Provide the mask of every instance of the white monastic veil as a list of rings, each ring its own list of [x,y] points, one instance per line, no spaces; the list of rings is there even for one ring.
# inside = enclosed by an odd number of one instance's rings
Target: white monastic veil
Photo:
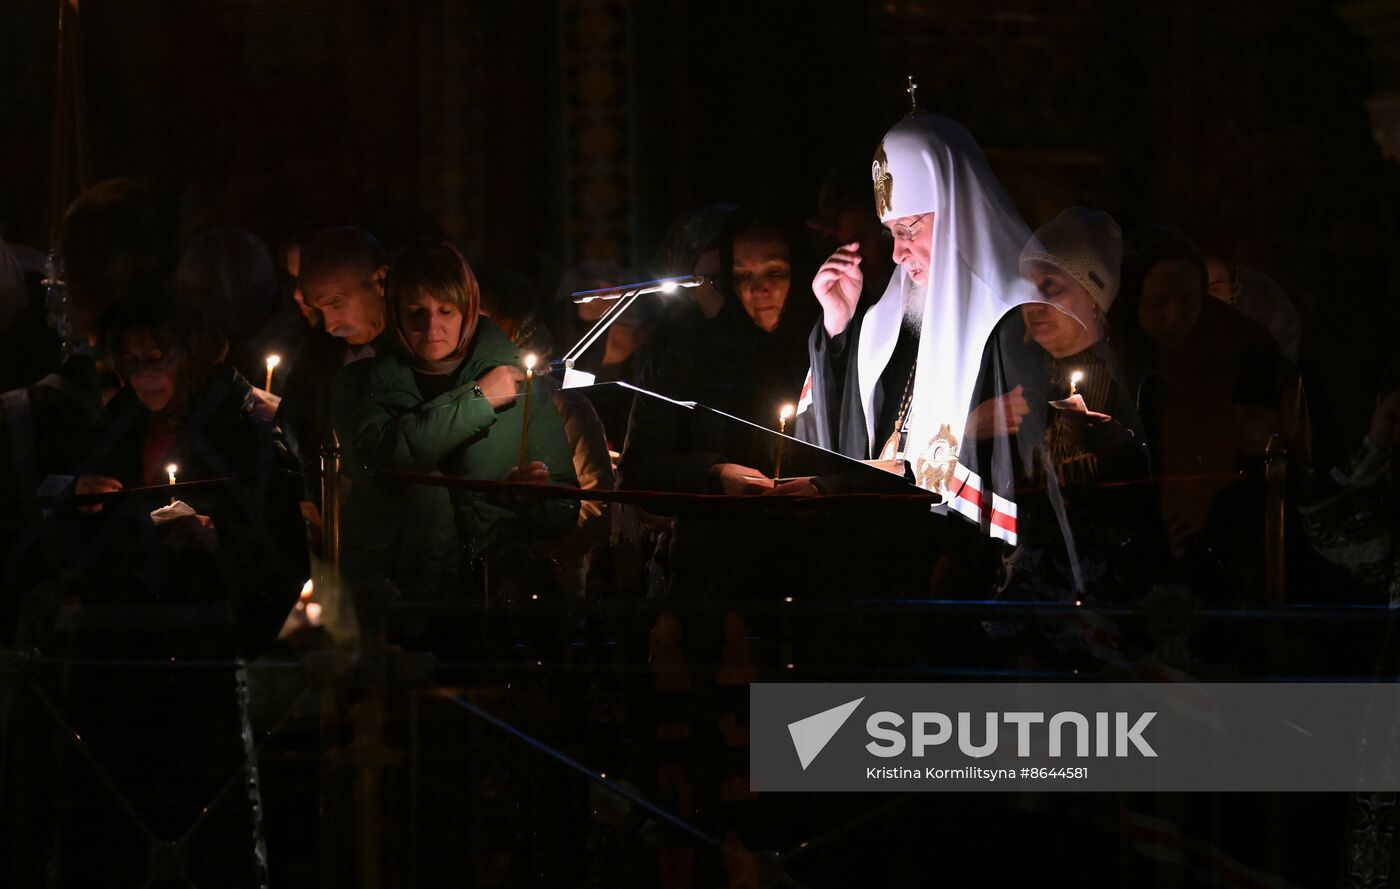
[[[989,336],[1006,313],[1022,303],[1042,301],[1034,286],[1020,276],[1020,257],[1032,234],[992,173],[981,151],[969,133],[953,120],[932,114],[912,114],[891,129],[878,148],[872,168],[877,208],[882,222],[932,212],[934,229],[926,290],[914,296],[925,300],[904,454],[919,484],[954,501],[963,481],[956,478],[966,424]],[[858,384],[872,456],[878,456],[887,434],[874,428],[873,399],[876,385],[894,350],[902,321],[905,290],[916,286],[900,266],[880,300],[868,311],[861,329],[858,356]]]

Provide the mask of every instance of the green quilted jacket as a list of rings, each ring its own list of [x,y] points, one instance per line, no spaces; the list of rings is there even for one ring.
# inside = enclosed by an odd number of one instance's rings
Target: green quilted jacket
[[[345,366],[334,380],[331,405],[332,421],[342,449],[342,464],[351,481],[342,509],[341,565],[346,580],[352,583],[388,579],[409,599],[452,599],[460,590],[464,558],[508,544],[564,535],[576,525],[578,501],[479,494],[375,478],[375,470],[387,468],[473,479],[503,480],[519,460],[523,398],[498,411],[472,389],[475,380],[494,367],[520,363],[516,348],[490,319],[481,318],[470,350],[451,380],[454,388],[430,400],[421,393],[411,367],[385,337],[376,345],[377,355]],[[570,448],[553,397],[554,381],[537,376],[533,382],[527,459],[545,462],[554,485],[578,486]]]

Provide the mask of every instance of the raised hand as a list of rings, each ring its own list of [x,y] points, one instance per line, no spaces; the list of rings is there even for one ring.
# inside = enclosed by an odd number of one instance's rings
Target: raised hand
[[[829,336],[837,336],[846,329],[854,315],[860,298],[864,281],[860,265],[859,242],[852,242],[837,249],[820,268],[813,280],[813,290],[823,310],[823,324]]]

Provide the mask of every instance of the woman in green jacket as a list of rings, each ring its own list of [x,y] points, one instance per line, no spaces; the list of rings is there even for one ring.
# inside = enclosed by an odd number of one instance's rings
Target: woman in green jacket
[[[463,478],[577,486],[569,445],[552,397],[554,386],[549,378],[535,377],[530,405],[526,465],[518,465],[524,404],[520,355],[492,320],[479,316],[479,288],[473,270],[455,247],[444,241],[426,240],[410,243],[391,264],[387,284],[387,324],[372,357],[347,365],[337,374],[332,393],[332,418],[351,485],[342,513],[342,573],[354,589],[387,581],[405,600],[457,599],[465,594],[465,559],[534,539],[564,535],[576,525],[578,501],[551,498],[489,495],[376,478],[377,469],[396,469]]]

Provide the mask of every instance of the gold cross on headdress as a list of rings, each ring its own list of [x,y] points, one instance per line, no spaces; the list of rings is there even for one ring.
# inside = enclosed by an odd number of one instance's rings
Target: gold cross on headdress
[[[908,86],[905,91],[910,95],[911,107],[911,113],[918,111],[916,91],[919,87],[910,74],[908,77]]]

